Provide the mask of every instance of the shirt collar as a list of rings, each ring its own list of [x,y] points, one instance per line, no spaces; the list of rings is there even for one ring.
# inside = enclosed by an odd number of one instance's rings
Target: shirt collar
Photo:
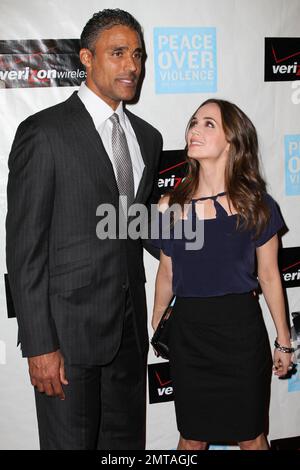
[[[126,125],[124,109],[123,108],[123,104],[121,101],[120,103],[115,111],[104,101],[98,96],[83,82],[82,82],[78,91],[78,96],[81,100],[92,118],[96,128],[97,129],[107,120],[115,113],[117,113],[119,117],[120,122],[122,126]]]

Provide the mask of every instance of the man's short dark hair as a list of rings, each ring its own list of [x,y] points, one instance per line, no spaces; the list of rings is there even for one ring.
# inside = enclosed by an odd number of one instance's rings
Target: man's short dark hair
[[[143,34],[141,26],[135,18],[131,14],[126,11],[119,9],[105,9],[94,14],[91,19],[87,22],[82,32],[80,40],[81,48],[85,48],[90,50],[90,51],[94,52],[95,48],[95,44],[99,35],[103,30],[107,30],[117,25],[123,25],[128,27],[135,31],[139,34],[142,44],[143,42]]]

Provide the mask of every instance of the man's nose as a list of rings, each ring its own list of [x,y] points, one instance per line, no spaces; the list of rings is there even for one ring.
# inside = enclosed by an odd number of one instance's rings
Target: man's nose
[[[126,69],[130,71],[134,72],[138,70],[138,65],[136,59],[132,56],[131,55],[127,57],[126,64]]]

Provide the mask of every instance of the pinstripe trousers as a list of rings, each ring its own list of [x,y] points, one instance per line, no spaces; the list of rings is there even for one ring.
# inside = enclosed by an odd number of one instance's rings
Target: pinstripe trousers
[[[69,382],[64,388],[66,399],[63,401],[56,397],[49,397],[35,390],[40,446],[42,450],[137,450],[145,448],[146,389],[146,355],[142,357],[137,344],[136,331],[134,325],[132,303],[128,292],[126,303],[123,332],[120,347],[112,362],[104,366],[90,366],[65,364],[66,370],[66,376]]]

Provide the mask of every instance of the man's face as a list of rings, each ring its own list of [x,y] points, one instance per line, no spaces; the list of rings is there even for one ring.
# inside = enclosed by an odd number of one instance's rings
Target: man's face
[[[134,98],[139,77],[140,77],[142,60],[142,46],[138,33],[126,26],[120,25],[116,25],[109,29],[101,32],[95,44],[95,49],[93,53],[87,49],[80,49],[80,60],[85,65],[87,74],[86,85],[115,110],[121,101],[129,101]]]

